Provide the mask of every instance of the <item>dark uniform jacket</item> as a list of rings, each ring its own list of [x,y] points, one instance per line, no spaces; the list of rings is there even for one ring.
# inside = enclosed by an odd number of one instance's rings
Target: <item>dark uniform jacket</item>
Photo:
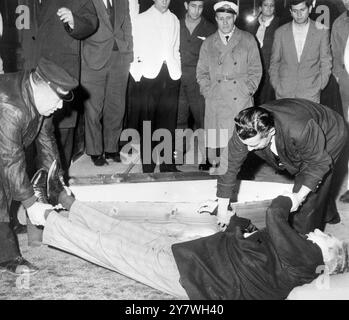
[[[6,208],[11,202],[11,200],[21,201],[25,206],[30,206],[33,201],[34,192],[26,172],[26,168],[24,148],[28,146],[37,137],[38,143],[40,147],[38,150],[41,162],[41,166],[49,167],[53,160],[58,159],[58,152],[53,132],[45,130],[38,135],[41,128],[43,118],[38,112],[33,103],[32,90],[30,86],[28,72],[20,72],[16,73],[11,73],[0,76],[0,221],[7,221],[7,213]]]
[[[279,197],[273,201],[266,214],[266,228],[256,232],[246,238],[242,235],[249,227],[249,220],[233,216],[226,231],[217,233],[211,236],[173,245],[172,249],[180,274],[180,281],[190,299],[211,299],[215,300],[228,299],[285,299],[293,288],[310,282],[318,276],[317,268],[324,264],[320,248],[290,227],[287,221],[292,201],[286,197]]]
[[[338,157],[346,141],[347,133],[345,121],[339,114],[320,104],[302,99],[280,99],[260,106],[272,113],[274,118],[276,132],[275,137],[276,146],[280,160],[284,167],[291,175],[295,176],[295,184],[300,183],[315,191],[326,174],[332,169],[334,162]],[[243,144],[234,129],[233,135],[229,142],[228,149],[228,167],[226,173],[218,176],[217,193],[217,197],[230,198],[236,190],[237,184],[236,176],[248,153],[247,146]],[[256,154],[272,164],[270,147],[255,152]],[[226,163],[227,159],[225,157],[222,163]]]

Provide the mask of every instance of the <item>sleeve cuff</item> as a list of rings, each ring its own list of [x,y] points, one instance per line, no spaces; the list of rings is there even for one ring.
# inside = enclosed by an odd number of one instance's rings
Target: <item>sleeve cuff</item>
[[[34,194],[33,196],[28,199],[27,199],[23,201],[22,202],[22,203],[25,208],[26,209],[30,207],[37,201],[37,198]]]

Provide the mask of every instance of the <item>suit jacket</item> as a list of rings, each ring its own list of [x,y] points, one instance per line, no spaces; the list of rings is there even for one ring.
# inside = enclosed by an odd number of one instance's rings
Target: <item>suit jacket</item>
[[[231,218],[229,225],[224,232],[219,232],[213,235],[186,242],[173,244],[172,250],[180,275],[180,281],[190,299],[229,300],[264,300],[285,299],[293,288],[310,282],[318,276],[316,272],[319,265],[323,265],[322,253],[319,247],[301,235],[289,225],[288,218],[291,206],[290,198],[280,196],[273,201],[266,213],[266,228],[260,230],[245,238],[243,234],[251,229],[251,224],[249,220],[235,216]]]
[[[298,63],[296,48],[292,28],[292,22],[282,26],[276,30],[273,44],[272,53],[269,71],[271,84],[275,90],[277,99],[284,98],[304,98],[312,101],[319,102],[321,90],[325,88],[328,82],[331,73],[332,63],[332,59],[329,41],[329,30],[317,28],[314,21],[310,20],[310,24],[300,61]]]
[[[159,37],[158,30],[165,27],[160,22],[159,16],[161,13],[153,6],[147,10],[138,15],[135,20],[134,37],[134,53],[135,61],[132,63],[130,71],[133,78],[137,81],[139,81],[143,75],[145,78],[152,79],[156,78],[160,71],[165,59],[166,61],[170,77],[174,80],[178,80],[181,76],[181,65],[179,49],[180,43],[180,26],[178,18],[171,12],[169,10],[164,14],[167,20],[166,22],[168,30],[166,30],[168,35],[164,41],[166,46],[164,57],[160,51],[155,49],[159,47],[159,41],[163,41]]]
[[[111,23],[104,4],[102,0],[93,0],[99,20],[99,27],[96,33],[83,41],[82,46],[82,62],[91,69],[95,70],[99,70],[105,66],[109,60],[113,50],[114,44],[116,42],[119,52],[125,55],[125,61],[128,63],[132,62],[133,58],[133,48],[132,29],[130,17],[128,0],[118,0],[114,1],[114,27]]]
[[[85,38],[95,32],[98,26],[98,18],[92,0],[45,0],[42,5],[42,9],[38,10],[37,0],[19,0],[19,3],[28,6],[30,11],[30,28],[21,30],[19,34],[21,46],[21,56],[24,70],[29,71],[36,68],[38,62],[41,57],[45,57],[54,62],[63,68],[76,79],[80,79],[80,40]],[[54,114],[55,121],[60,127],[67,128],[74,128],[76,123],[77,115],[71,108],[71,104],[65,104],[65,107]],[[57,15],[57,12],[60,7],[65,7],[71,10],[74,16],[74,22],[75,26],[73,30],[63,24]]]
[[[301,183],[309,188],[313,191],[315,191],[326,174],[333,168],[333,164],[338,158],[342,149],[346,142],[347,132],[345,121],[339,114],[324,106],[314,102],[303,99],[281,99],[260,106],[273,113],[276,131],[275,138],[276,146],[280,160],[286,170],[292,175],[296,177],[295,184]],[[233,194],[237,192],[237,175],[248,153],[247,146],[243,144],[234,129],[234,133],[229,142],[227,153],[223,154],[222,165],[222,169],[226,169],[225,165],[227,164],[227,169],[225,174],[218,176],[217,197],[230,198]],[[268,148],[254,152],[259,156],[263,158],[273,165],[270,154],[270,148]]]

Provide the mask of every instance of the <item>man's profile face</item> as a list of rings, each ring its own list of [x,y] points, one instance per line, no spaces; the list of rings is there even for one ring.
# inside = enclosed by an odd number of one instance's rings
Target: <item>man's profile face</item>
[[[270,143],[275,131],[271,129],[267,135],[268,136],[261,136],[261,134],[259,133],[255,136],[244,140],[240,138],[241,142],[246,145],[249,151],[260,150],[262,150],[266,148]]]
[[[274,15],[275,7],[275,0],[264,0],[261,7],[261,12],[264,17],[268,18],[273,16]]]
[[[162,13],[166,12],[168,10],[171,0],[152,0],[154,1],[154,5],[156,9],[160,11]]]
[[[219,30],[224,34],[228,34],[233,30],[235,21],[235,14],[224,12],[217,12],[216,15],[216,19],[218,27]]]
[[[40,115],[47,116],[48,116],[52,114],[55,110],[60,109],[62,108],[63,104],[63,102],[61,98],[51,89],[49,85],[45,84],[41,84],[37,85],[34,85],[33,90],[33,94],[35,106]]]
[[[346,9],[349,10],[349,0],[342,0],[343,3]]]
[[[204,5],[204,1],[189,1],[189,4],[188,2],[184,2],[184,5],[187,12],[188,17],[192,20],[194,21],[200,19],[203,11]]]
[[[311,11],[311,6],[309,7],[307,6],[305,1],[296,5],[292,5],[290,10],[293,20],[296,24],[305,24],[308,20],[309,15]]]

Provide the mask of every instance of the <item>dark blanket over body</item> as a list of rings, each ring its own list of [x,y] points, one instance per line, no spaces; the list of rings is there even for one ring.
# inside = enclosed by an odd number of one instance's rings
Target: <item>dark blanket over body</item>
[[[310,282],[318,276],[316,272],[318,267],[324,264],[320,248],[292,229],[287,221],[291,203],[290,199],[286,197],[278,197],[271,205],[266,214],[266,228],[256,232],[247,238],[243,235],[246,230],[251,228],[249,220],[235,216],[232,217],[229,226],[225,232],[219,232],[211,236],[173,245],[172,249],[180,274],[180,280],[190,299],[284,299],[294,287]]]

